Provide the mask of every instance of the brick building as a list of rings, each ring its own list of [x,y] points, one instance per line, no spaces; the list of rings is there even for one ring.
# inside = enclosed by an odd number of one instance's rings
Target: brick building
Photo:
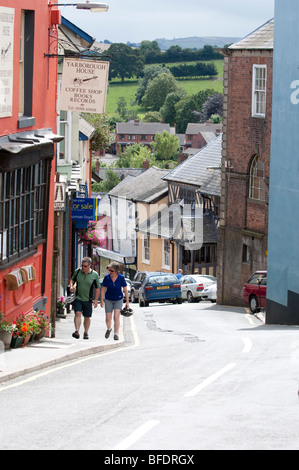
[[[217,269],[218,287],[218,302],[224,304],[243,305],[242,296],[243,284],[255,269],[267,269],[268,211],[270,159],[272,100],[273,44],[274,19],[265,24],[239,42],[222,51],[225,55],[224,76],[224,103],[221,198],[220,211],[220,226],[218,232],[218,265]]]
[[[175,135],[175,128],[171,128],[169,124],[161,123],[146,123],[137,120],[124,123],[116,123],[116,138],[115,149],[116,155],[120,155],[120,154],[128,145],[137,144],[142,144],[148,146],[150,149],[155,142],[155,136],[157,133],[161,133],[165,130],[170,134]]]

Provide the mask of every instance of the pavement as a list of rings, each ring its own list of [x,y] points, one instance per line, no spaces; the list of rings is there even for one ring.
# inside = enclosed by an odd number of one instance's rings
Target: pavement
[[[104,309],[98,306],[93,312],[88,340],[83,339],[83,323],[80,332],[80,338],[76,339],[71,336],[74,331],[74,312],[66,314],[66,318],[56,318],[55,333],[55,338],[44,338],[39,341],[33,341],[20,348],[4,350],[2,341],[0,343],[0,384],[5,382],[30,373],[68,361],[73,360],[101,352],[111,349],[123,347],[125,343],[124,338],[124,319],[121,315],[121,322],[119,340],[114,340],[112,331],[109,339],[105,339],[106,326]]]

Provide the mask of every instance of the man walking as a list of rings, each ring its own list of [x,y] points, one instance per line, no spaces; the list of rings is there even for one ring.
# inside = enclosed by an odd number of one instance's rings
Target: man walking
[[[73,306],[75,313],[74,323],[75,325],[75,332],[71,335],[78,340],[80,336],[79,331],[81,326],[82,314],[84,318],[83,324],[84,328],[84,332],[83,339],[89,339],[88,332],[91,324],[92,308],[92,303],[95,309],[97,307],[100,291],[100,280],[97,272],[92,269],[92,261],[90,257],[85,257],[82,260],[81,270],[80,268],[75,271],[70,281],[70,291],[75,292],[75,283],[76,285],[76,298]],[[93,293],[95,290],[94,301],[93,298]]]

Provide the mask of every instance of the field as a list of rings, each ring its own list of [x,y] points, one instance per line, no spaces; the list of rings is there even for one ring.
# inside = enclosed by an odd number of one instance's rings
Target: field
[[[121,83],[120,79],[114,79],[109,82],[106,107],[106,112],[111,113],[115,112],[117,106],[117,102],[120,97],[124,97],[126,100],[128,108],[136,110],[140,118],[146,113],[146,110],[137,105],[134,105],[136,91],[138,87],[138,80],[136,79],[127,80],[123,83]],[[209,80],[203,79],[189,79],[179,80],[180,86],[185,89],[188,95],[194,94],[202,90],[213,89],[218,93],[223,93],[223,60],[213,61],[217,68],[218,76],[216,79]],[[168,64],[172,66],[177,64]]]

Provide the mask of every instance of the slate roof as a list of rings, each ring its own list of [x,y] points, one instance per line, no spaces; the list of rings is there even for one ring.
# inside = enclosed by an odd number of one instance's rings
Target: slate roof
[[[229,47],[230,50],[243,50],[247,49],[249,50],[256,49],[273,50],[274,36],[274,18],[273,18],[267,22],[248,35],[244,38]]]
[[[128,176],[134,176],[134,177],[138,176],[146,170],[142,168],[114,168],[106,167],[108,168],[100,167],[100,168],[99,172],[95,172],[98,177],[102,180],[106,180],[106,175],[107,171],[111,170],[118,176],[120,180],[122,180]]]
[[[149,203],[154,202],[154,200],[167,194],[168,190],[168,183],[162,179],[168,172],[168,170],[164,170],[156,167],[152,167],[137,176],[128,182],[126,177],[122,185],[118,185],[109,192],[109,196],[121,197],[138,202],[142,202]]]
[[[210,143],[221,132],[222,132],[222,124],[204,123],[189,123],[186,130],[186,135],[196,135],[201,134],[204,139],[205,139],[206,143]]]
[[[179,165],[174,169],[166,174],[163,179],[170,182],[170,181],[196,186],[201,190],[199,191],[211,195],[220,196],[221,186],[220,187],[221,169],[222,139],[222,134],[217,137],[205,147]]]
[[[163,123],[150,123],[130,121],[125,123],[116,123],[116,134],[141,134],[154,135],[157,133],[162,133],[165,129],[169,133],[173,133],[172,129],[169,124]]]

